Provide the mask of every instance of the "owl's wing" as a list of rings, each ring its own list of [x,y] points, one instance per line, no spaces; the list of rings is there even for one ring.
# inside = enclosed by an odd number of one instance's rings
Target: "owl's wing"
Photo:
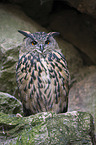
[[[70,77],[69,72],[67,66],[66,60],[62,53],[61,53],[57,51],[51,51],[53,52],[49,54],[47,58],[46,58],[49,65],[49,67],[48,65],[51,81],[51,87],[53,95],[52,95],[54,99],[53,111],[54,110],[56,110],[54,111],[58,113],[61,112],[66,112],[67,110],[68,105],[68,101],[69,85],[69,81]]]

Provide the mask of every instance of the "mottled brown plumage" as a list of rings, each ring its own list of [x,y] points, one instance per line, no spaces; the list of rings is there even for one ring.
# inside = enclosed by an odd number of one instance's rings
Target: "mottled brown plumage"
[[[19,59],[16,69],[16,74],[17,82],[20,94],[20,98],[22,102],[23,106],[24,114],[26,116],[40,112],[51,111],[58,113],[62,112],[66,112],[68,107],[68,102],[69,82],[69,72],[67,66],[67,64],[65,58],[61,52],[58,45],[56,41],[53,37],[58,33],[56,32],[52,32],[48,33],[42,32],[31,33],[26,31],[18,31],[21,33],[26,36],[20,50]]]

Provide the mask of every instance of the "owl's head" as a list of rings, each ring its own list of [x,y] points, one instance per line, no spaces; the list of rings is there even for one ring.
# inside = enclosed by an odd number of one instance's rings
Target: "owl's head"
[[[54,36],[59,35],[59,32],[48,32],[50,33],[41,32],[31,33],[27,31],[23,31],[19,30],[18,32],[19,32],[25,36],[27,37],[24,39],[24,48],[23,46],[21,51],[24,52],[35,52],[33,53],[37,52],[35,53],[45,54],[55,49],[59,49],[58,45],[55,39],[54,40]]]

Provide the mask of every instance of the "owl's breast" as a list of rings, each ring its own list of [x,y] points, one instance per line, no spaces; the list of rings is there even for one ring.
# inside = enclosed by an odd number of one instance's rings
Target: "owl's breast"
[[[35,55],[31,54],[33,53],[28,53],[21,56],[18,62],[18,64],[16,70],[17,81],[19,89],[19,90],[21,93],[21,100],[26,103],[26,108],[30,107],[33,114],[37,112],[46,111],[51,110],[53,105],[53,110],[60,110],[55,108],[57,106],[53,104],[58,104],[59,101],[59,103],[58,108],[60,107],[61,100],[60,97],[61,96],[66,96],[68,91],[69,72],[68,71],[65,58],[62,55],[62,54],[56,51],[54,51],[47,54],[45,55],[47,56]],[[65,101],[63,100],[62,100],[63,103]]]
[[[43,82],[45,83],[49,82],[47,81],[50,80],[50,76],[48,68],[48,62],[45,62],[47,61],[43,58],[40,59],[40,60],[42,64],[42,69],[41,67],[42,71],[41,76]]]

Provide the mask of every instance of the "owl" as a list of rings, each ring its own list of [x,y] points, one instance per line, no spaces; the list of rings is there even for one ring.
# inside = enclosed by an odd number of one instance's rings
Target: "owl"
[[[45,112],[50,111],[57,113],[62,113],[67,111],[68,107],[68,103],[69,83],[69,79],[70,77],[68,69],[66,60],[59,47],[54,37],[60,33],[56,32],[48,32],[50,33],[41,32],[31,33],[27,31],[23,31],[19,30],[19,32],[25,36],[25,37],[19,52],[19,59],[18,63],[16,67],[16,79],[19,91],[21,101],[22,101],[24,116],[27,116],[41,112]]]

